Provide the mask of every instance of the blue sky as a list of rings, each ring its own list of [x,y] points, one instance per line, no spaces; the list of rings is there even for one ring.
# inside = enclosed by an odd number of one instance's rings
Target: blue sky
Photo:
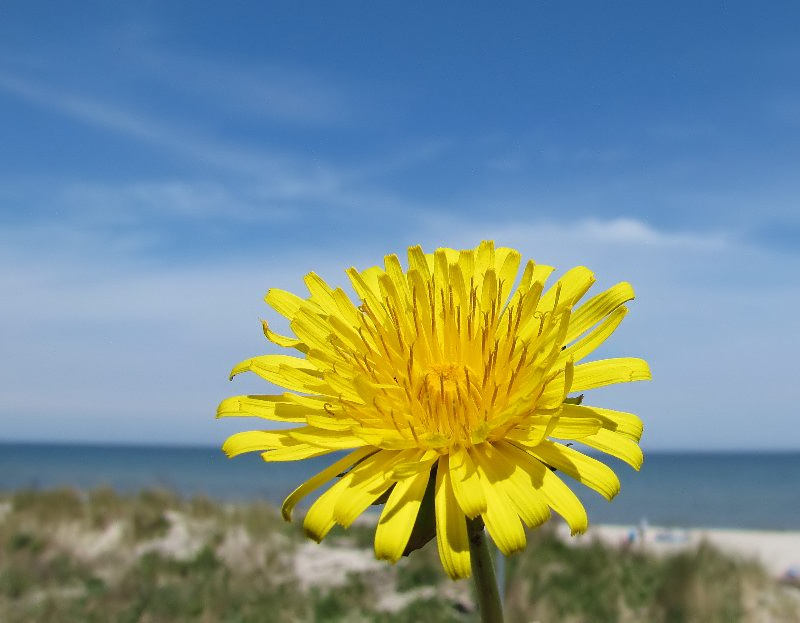
[[[270,391],[256,379],[226,379],[237,361],[266,351],[258,318],[276,319],[260,299],[270,286],[301,291],[302,275],[312,269],[340,285],[349,266],[367,267],[410,245],[466,247],[488,237],[562,270],[584,263],[598,274],[598,289],[628,279],[639,293],[630,314],[602,356],[642,355],[652,363],[654,382],[597,392],[593,403],[637,411],[646,423],[646,449],[800,449],[795,387],[800,334],[794,316],[800,304],[800,6],[792,2],[585,2],[431,3],[320,2],[242,3],[5,3],[0,22],[0,315],[4,329],[0,357],[0,439],[214,445],[250,422],[217,422],[212,418],[217,402],[230,394]]]

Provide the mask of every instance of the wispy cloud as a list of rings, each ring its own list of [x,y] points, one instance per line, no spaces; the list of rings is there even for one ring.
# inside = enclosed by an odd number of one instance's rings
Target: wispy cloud
[[[72,183],[60,190],[59,202],[67,206],[72,213],[91,217],[95,223],[113,221],[130,224],[152,225],[154,220],[191,220],[196,223],[223,218],[234,223],[244,223],[256,220],[280,221],[289,219],[296,212],[285,202],[274,201],[265,190],[253,184],[226,184],[218,180],[212,181],[199,180],[193,181],[176,179],[171,181],[147,181],[117,184],[105,183]]]
[[[159,48],[151,48],[143,51],[137,60],[150,78],[163,89],[179,93],[188,100],[195,100],[202,110],[214,105],[225,116],[246,114],[249,123],[257,123],[259,119],[279,123],[318,127],[340,126],[353,120],[353,105],[346,90],[326,77],[303,67],[263,61],[243,62],[227,62],[219,58],[190,56]]]
[[[0,89],[37,105],[74,118],[92,125],[106,128],[133,138],[168,145],[176,142],[170,138],[173,133],[154,120],[126,111],[121,108],[78,94],[45,85],[29,79],[25,79],[9,74],[0,74]]]
[[[216,401],[230,393],[270,391],[254,378],[226,382],[227,371],[236,361],[270,349],[260,336],[258,317],[276,318],[260,299],[269,286],[303,292],[301,276],[313,268],[334,284],[345,285],[344,267],[378,265],[382,257],[366,248],[315,250],[309,247],[273,250],[269,244],[254,250],[249,259],[216,257],[212,262],[186,266],[138,259],[112,239],[76,237],[70,242],[64,230],[3,237],[3,251],[21,257],[25,248],[31,257],[26,264],[3,261],[0,290],[14,293],[0,304],[0,323],[11,328],[0,355],[5,436],[18,439],[30,434],[29,420],[35,416],[53,438],[69,438],[78,423],[82,439],[138,441],[159,438],[211,444],[225,435],[211,416]],[[717,234],[664,231],[638,220],[596,220],[555,222],[523,221],[497,228],[450,224],[449,231],[427,230],[416,239],[430,249],[441,239],[450,246],[472,245],[481,238],[496,237],[499,243],[520,246],[525,256],[558,266],[559,272],[583,260],[599,275],[598,289],[629,278],[640,294],[617,337],[600,356],[645,355],[653,365],[655,381],[614,398],[623,407],[642,413],[649,424],[645,444],[661,447],[735,447],[742,437],[727,427],[730,412],[759,413],[759,425],[749,435],[752,447],[780,447],[792,420],[784,406],[783,391],[790,385],[797,334],[787,335],[783,319],[785,305],[800,305],[800,292],[793,281],[760,281],[759,274],[800,274],[800,266]],[[693,283],[682,277],[710,263],[735,275],[731,280],[705,279]],[[394,238],[381,241],[387,251],[403,251]],[[736,270],[746,256],[749,270]],[[34,240],[40,241],[35,255],[29,251]],[[60,244],[42,244],[46,235]]]
[[[0,90],[72,120],[103,130],[123,140],[152,147],[180,157],[192,172],[169,178],[115,181],[79,180],[64,181],[35,179],[26,193],[16,193],[26,181],[9,180],[0,194],[21,194],[41,205],[53,206],[49,213],[61,210],[63,217],[73,217],[85,223],[87,216],[96,215],[100,222],[129,221],[149,217],[182,216],[201,219],[223,216],[232,222],[243,223],[275,218],[279,220],[311,210],[319,212],[334,210],[375,213],[409,207],[409,202],[384,189],[379,180],[426,164],[442,155],[442,140],[412,141],[382,158],[365,158],[352,164],[334,163],[317,154],[301,149],[275,148],[263,143],[257,147],[234,141],[217,139],[202,124],[188,117],[179,121],[143,111],[130,101],[121,103],[88,93],[0,72]],[[202,89],[227,91],[225,96],[237,100],[236,89],[224,89],[225,80],[246,83],[248,74],[238,74],[221,65],[216,70],[224,84],[188,81],[185,90]],[[297,90],[305,88],[303,79]]]
[[[420,234],[434,244],[454,244],[468,246],[483,238],[495,239],[505,245],[523,249],[538,258],[546,256],[563,263],[610,261],[616,256],[622,265],[632,255],[644,253],[648,255],[685,252],[718,254],[733,247],[737,236],[723,230],[713,230],[705,232],[659,229],[641,219],[625,218],[612,218],[608,219],[588,218],[555,220],[536,216],[498,219],[472,219],[462,222],[446,216],[429,215],[424,220],[424,225]]]
[[[256,150],[209,139],[189,121],[169,122],[151,115],[144,114],[128,106],[7,74],[0,74],[0,89],[32,103],[86,124],[107,130],[124,137],[165,149],[182,156],[197,165],[205,165],[235,173],[271,177],[275,179],[290,179],[298,177],[296,171],[301,160],[288,154],[276,154],[264,149]]]
[[[676,249],[720,249],[726,245],[728,235],[718,232],[701,234],[682,231],[672,232],[665,230],[659,230],[639,219],[627,218],[619,218],[604,220],[592,218],[565,224],[552,221],[544,221],[528,223],[513,223],[499,228],[497,237],[508,240],[517,245],[533,238],[552,238],[573,241],[574,245],[591,244],[661,247]]]

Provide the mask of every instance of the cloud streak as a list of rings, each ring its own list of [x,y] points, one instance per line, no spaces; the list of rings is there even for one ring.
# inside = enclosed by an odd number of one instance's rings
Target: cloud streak
[[[182,130],[175,122],[169,123],[149,115],[145,115],[115,103],[14,76],[9,74],[0,74],[0,89],[26,101],[94,127],[107,130],[121,136],[164,149],[180,155],[196,164],[210,166],[232,173],[261,176],[283,181],[286,186],[290,180],[299,178],[297,172],[293,172],[300,160],[285,154],[272,154],[265,150],[253,150],[213,141],[190,129],[184,120]],[[313,179],[314,175],[306,175],[304,179]],[[298,160],[292,168],[292,160]]]
[[[13,329],[0,356],[0,374],[5,380],[0,396],[8,439],[31,438],[30,418],[46,424],[47,438],[68,440],[78,429],[82,439],[125,442],[165,439],[196,443],[216,443],[226,432],[211,416],[216,401],[229,394],[270,391],[254,378],[226,382],[227,370],[239,360],[271,349],[260,337],[258,317],[276,318],[260,299],[268,287],[282,287],[302,294],[302,274],[314,268],[333,284],[345,284],[343,268],[354,264],[362,268],[382,261],[364,248],[326,252],[256,249],[247,262],[214,259],[213,264],[173,266],[139,264],[126,253],[107,253],[99,265],[94,255],[115,242],[77,238],[59,248],[44,246],[25,268],[3,271],[0,288],[15,295],[0,306],[0,323]],[[520,222],[497,229],[452,228],[447,232],[454,245],[472,245],[481,237],[496,237],[499,244],[519,245],[525,256],[557,265],[560,273],[575,263],[568,256],[582,254],[600,279],[597,289],[609,286],[616,280],[631,279],[639,295],[626,322],[601,356],[643,355],[653,363],[655,381],[618,394],[607,390],[617,405],[642,413],[647,423],[646,446],[662,448],[741,448],[743,436],[730,424],[731,412],[758,413],[759,423],[747,436],[750,447],[785,447],[792,418],[784,406],[783,391],[792,382],[793,352],[800,347],[796,336],[787,336],[782,321],[784,306],[800,305],[797,281],[759,285],[756,273],[734,282],[706,281],[692,286],[681,275],[710,260],[731,268],[745,254],[757,273],[781,270],[800,275],[798,266],[714,234],[705,237],[683,232],[663,232],[639,221],[596,220],[572,222]],[[421,240],[431,250],[436,231]],[[20,246],[30,245],[31,238],[16,240]],[[7,253],[14,240],[2,240]],[[568,245],[584,247],[575,254]],[[750,288],[761,290],[748,297]]]

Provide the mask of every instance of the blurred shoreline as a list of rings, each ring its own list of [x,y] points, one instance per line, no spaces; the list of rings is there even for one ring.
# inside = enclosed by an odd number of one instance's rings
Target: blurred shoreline
[[[793,484],[800,481],[800,452],[661,453],[649,452],[640,473],[609,457],[602,457],[620,477],[621,491],[612,503],[577,483],[569,483],[585,505],[591,521],[596,524],[627,525],[645,520],[655,525],[679,528],[693,527],[759,530],[800,530],[800,488]],[[321,457],[294,463],[265,465],[256,453],[228,460],[217,447],[124,446],[49,444],[16,444],[0,442],[0,492],[27,488],[45,490],[62,486],[73,486],[84,491],[106,485],[121,493],[131,493],[150,488],[166,488],[184,496],[201,495],[223,502],[245,502],[263,500],[279,505],[290,491],[329,464],[334,457]]]

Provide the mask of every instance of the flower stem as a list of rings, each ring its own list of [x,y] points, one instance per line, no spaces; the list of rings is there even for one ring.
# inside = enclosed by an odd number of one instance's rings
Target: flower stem
[[[503,613],[496,578],[483,523],[479,517],[468,522],[472,572],[476,588],[478,604],[482,623],[503,623]]]

